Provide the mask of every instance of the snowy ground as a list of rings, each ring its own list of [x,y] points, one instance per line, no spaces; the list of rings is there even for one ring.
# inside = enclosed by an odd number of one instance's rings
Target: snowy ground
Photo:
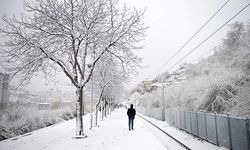
[[[104,121],[100,121],[100,127],[96,127],[91,130],[87,129],[86,128],[89,127],[88,123],[85,127],[85,131],[88,137],[83,139],[76,139],[72,138],[75,132],[75,119],[71,120],[55,125],[51,127],[45,128],[14,138],[3,141],[0,142],[0,150],[78,150],[82,149],[87,150],[139,150],[137,149],[151,150],[155,149],[160,150],[164,150],[166,149],[156,137],[152,134],[150,130],[146,127],[139,121],[135,119],[135,126],[133,131],[129,131],[128,129],[126,112],[123,110],[116,110]],[[84,123],[89,122],[89,116],[84,116]]]
[[[138,117],[136,117],[135,122],[135,126],[133,131],[129,131],[128,129],[126,112],[124,109],[116,110],[104,121],[100,121],[100,127],[95,127],[91,130],[87,129],[89,126],[89,124],[85,124],[85,133],[89,137],[82,139],[74,139],[75,127],[75,119],[71,120],[49,127],[45,128],[20,136],[0,142],[0,150],[78,150],[82,149],[87,150],[137,150],[141,149],[146,150],[165,150],[167,149],[157,137],[151,132],[152,130]],[[206,142],[199,141],[198,139],[191,136],[170,126],[166,126],[167,123],[149,118],[160,125],[179,138],[187,144],[193,149],[219,149],[216,146]],[[83,117],[85,123],[89,123],[89,116],[87,115]]]

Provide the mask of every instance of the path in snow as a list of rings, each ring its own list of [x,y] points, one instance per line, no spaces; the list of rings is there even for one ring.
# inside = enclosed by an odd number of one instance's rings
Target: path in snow
[[[146,150],[151,150],[155,149],[160,150],[167,150],[162,144],[151,132],[146,126],[142,124],[138,118],[135,119],[135,126],[133,131],[129,131],[128,128],[126,111],[123,109],[119,109],[121,110],[116,110],[109,116],[105,120],[100,122],[100,127],[94,127],[91,131],[86,129],[90,124],[85,125],[86,134],[88,137],[84,139],[76,139],[72,138],[75,132],[75,119],[71,120],[49,127],[45,128],[20,136],[0,142],[0,150],[83,150],[81,149],[88,150],[137,150],[141,149]],[[84,123],[89,123],[89,115],[83,117],[84,119]]]

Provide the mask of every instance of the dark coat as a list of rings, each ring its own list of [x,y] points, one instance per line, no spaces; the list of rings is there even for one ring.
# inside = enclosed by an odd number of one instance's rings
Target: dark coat
[[[136,114],[136,113],[135,109],[130,107],[127,112],[128,117],[134,119],[134,118]]]

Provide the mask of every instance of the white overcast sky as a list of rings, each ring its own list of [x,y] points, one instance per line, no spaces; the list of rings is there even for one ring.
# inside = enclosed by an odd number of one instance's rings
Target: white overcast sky
[[[145,40],[141,43],[146,46],[142,49],[135,52],[138,56],[143,57],[143,65],[147,67],[140,70],[138,76],[133,77],[132,81],[128,83],[128,87],[134,86],[143,80],[153,78],[155,74],[160,73],[165,71],[204,39],[223,24],[242,8],[248,4],[250,0],[231,0],[221,11],[190,43],[178,56],[160,70],[159,69],[206,21],[228,0],[122,0],[120,2],[125,3],[129,6],[133,6],[140,9],[146,8],[146,11],[144,21],[146,26],[149,26]],[[181,62],[190,62],[197,58],[202,54],[208,50],[221,43],[229,28],[226,26],[187,58]],[[7,14],[7,15],[18,14],[22,11],[22,0],[0,0],[0,15]],[[249,7],[234,19],[231,23],[238,21],[242,21],[244,22],[249,21],[250,17],[250,7]],[[41,90],[47,88],[41,80],[35,79],[29,87],[31,89]],[[1,19],[0,25],[2,28],[3,24]],[[66,83],[60,85],[66,85]],[[64,89],[66,88],[58,87]]]

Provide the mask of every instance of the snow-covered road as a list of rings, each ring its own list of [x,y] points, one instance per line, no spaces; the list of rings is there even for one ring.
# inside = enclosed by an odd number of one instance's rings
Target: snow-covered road
[[[83,139],[76,139],[72,138],[75,132],[75,119],[71,120],[49,127],[45,128],[11,139],[6,140],[0,142],[0,150],[83,150],[81,149],[88,150],[137,150],[141,149],[146,150],[167,150],[164,146],[138,118],[135,119],[135,126],[133,131],[128,130],[126,111],[122,109],[116,110],[104,121],[100,121],[100,127],[95,127],[90,131],[88,128],[90,124],[85,124],[85,132],[88,137]],[[84,123],[89,123],[89,116],[88,115],[84,116]]]

